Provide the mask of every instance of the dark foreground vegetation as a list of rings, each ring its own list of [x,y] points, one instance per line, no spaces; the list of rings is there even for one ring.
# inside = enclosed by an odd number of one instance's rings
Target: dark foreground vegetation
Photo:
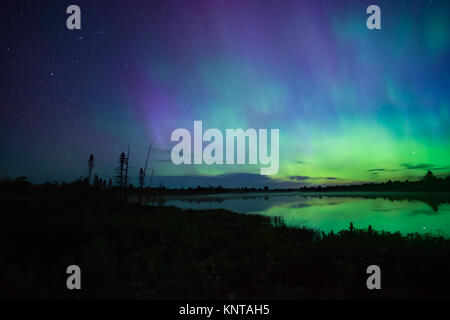
[[[439,237],[395,234],[365,230],[351,229],[335,234],[326,234],[310,229],[297,229],[284,226],[282,222],[261,216],[241,215],[222,210],[210,211],[189,211],[164,206],[146,207],[113,200],[107,196],[86,192],[70,199],[49,200],[42,196],[28,199],[3,199],[2,204],[0,243],[1,258],[0,271],[0,298],[72,298],[217,299],[404,298],[450,298],[450,240]],[[73,264],[79,265],[82,271],[82,291],[66,290],[66,267]],[[380,265],[382,290],[369,291],[366,286],[366,268],[372,264]]]

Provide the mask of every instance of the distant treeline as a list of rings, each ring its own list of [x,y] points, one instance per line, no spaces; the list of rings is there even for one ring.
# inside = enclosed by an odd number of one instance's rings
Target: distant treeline
[[[298,189],[303,192],[340,192],[344,191],[353,192],[425,192],[429,191],[440,192],[450,192],[450,176],[448,176],[444,179],[436,177],[431,171],[428,171],[422,179],[417,181],[393,181],[389,180],[383,183],[371,183],[340,186],[331,186],[323,187],[319,186],[305,187]]]
[[[426,175],[419,181],[389,181],[382,183],[370,183],[354,185],[334,186],[306,186],[298,188],[270,189],[267,185],[263,188],[250,188],[246,187],[238,188],[227,188],[220,186],[214,186],[190,188],[167,188],[162,185],[155,187],[136,187],[131,184],[123,185],[113,185],[110,178],[108,182],[95,176],[93,183],[88,182],[90,179],[81,177],[77,180],[69,183],[49,182],[42,184],[35,185],[28,181],[26,177],[20,177],[16,179],[5,178],[0,180],[0,194],[4,196],[19,195],[17,196],[34,195],[55,195],[77,197],[99,196],[101,194],[118,199],[126,199],[126,195],[139,195],[143,191],[144,196],[155,195],[189,195],[202,194],[235,193],[278,192],[381,192],[450,192],[450,176],[444,179],[438,178],[429,170]]]

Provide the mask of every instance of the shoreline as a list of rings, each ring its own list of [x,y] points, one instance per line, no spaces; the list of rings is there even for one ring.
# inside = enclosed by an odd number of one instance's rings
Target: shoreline
[[[89,200],[70,202],[58,201],[54,202],[3,204],[2,225],[3,231],[0,235],[0,246],[5,258],[0,280],[2,298],[72,298],[74,294],[64,289],[66,266],[72,264],[80,265],[85,283],[78,299],[106,298],[145,299],[290,299],[370,299],[384,298],[401,299],[427,297],[449,298],[448,288],[450,284],[450,240],[443,237],[417,234],[405,235],[368,229],[364,230],[353,228],[336,233],[327,233],[307,228],[288,227],[280,221],[259,215],[244,215],[224,210],[184,210],[174,207],[141,207],[124,202]],[[371,264],[380,265],[383,275],[383,290],[377,292],[367,291],[365,269]]]

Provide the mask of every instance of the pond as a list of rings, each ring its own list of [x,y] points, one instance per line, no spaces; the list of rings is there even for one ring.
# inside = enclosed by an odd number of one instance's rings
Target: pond
[[[164,205],[171,205],[186,209],[216,209],[221,208],[241,213],[281,217],[288,226],[304,226],[318,229],[327,232],[332,231],[337,232],[344,229],[348,229],[351,221],[356,228],[366,228],[370,225],[377,231],[401,232],[402,234],[415,233],[429,233],[450,237],[450,201],[448,201],[448,194],[432,194],[428,195],[409,193],[326,193],[316,194],[294,193],[272,193],[195,195],[167,196],[164,200]]]

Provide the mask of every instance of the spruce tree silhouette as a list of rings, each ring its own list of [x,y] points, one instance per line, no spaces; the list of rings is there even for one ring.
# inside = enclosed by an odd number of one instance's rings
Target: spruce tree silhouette
[[[436,180],[436,176],[431,172],[433,171],[428,170],[428,171],[423,178],[423,180],[428,182],[432,182]]]
[[[94,157],[92,153],[89,157],[88,162],[88,167],[89,171],[88,176],[88,182],[90,185],[91,179],[91,177],[94,166]]]
[[[129,160],[130,150],[130,146],[128,146],[128,150],[127,155],[125,159],[125,163],[124,180],[124,185],[126,189],[128,186],[128,168]]]
[[[115,181],[118,185],[121,193],[123,192],[123,190],[125,179],[124,180],[125,172],[126,156],[124,152],[122,152],[118,160],[119,164],[119,165],[115,170],[116,172]]]

